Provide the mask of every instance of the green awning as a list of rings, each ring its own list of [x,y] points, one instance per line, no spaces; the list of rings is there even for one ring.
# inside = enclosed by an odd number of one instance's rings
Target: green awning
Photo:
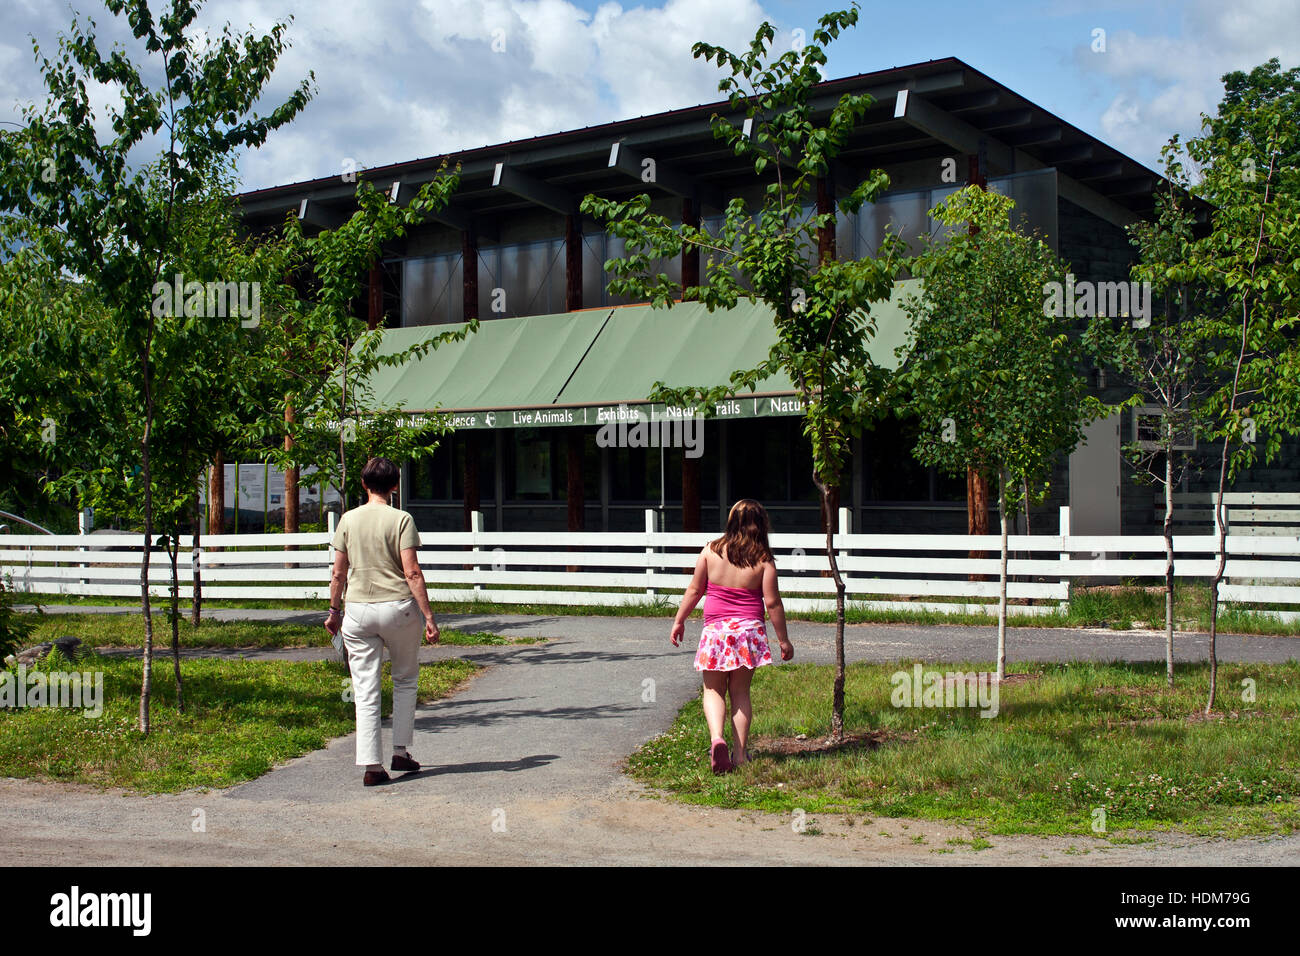
[[[381,407],[399,407],[413,414],[470,412],[460,427],[493,427],[497,421],[485,421],[485,413],[495,412],[498,418],[503,410],[551,406],[612,310],[606,309],[481,321],[478,330],[460,342],[447,343],[397,368],[379,368],[371,379],[375,402]],[[464,326],[409,326],[384,331],[381,350],[388,354],[399,352],[435,334]]]
[[[769,307],[743,302],[733,309],[710,312],[699,303],[681,303],[662,309],[639,305],[480,322],[479,330],[461,342],[444,345],[400,368],[378,370],[371,381],[378,406],[400,407],[414,415],[443,414],[455,428],[533,427],[559,425],[595,425],[624,419],[633,407],[649,421],[681,417],[678,412],[646,401],[656,380],[671,386],[711,386],[727,384],[734,369],[754,367],[765,359],[776,337]],[[714,418],[743,418],[801,414],[802,406],[789,379],[780,374],[760,384],[758,393],[744,393],[715,407]],[[876,363],[896,368],[895,349],[906,342],[908,321],[899,304],[903,295],[916,291],[919,279],[897,282],[892,300],[872,308],[877,327],[870,350]],[[391,355],[449,326],[421,326],[386,330],[382,349]]]

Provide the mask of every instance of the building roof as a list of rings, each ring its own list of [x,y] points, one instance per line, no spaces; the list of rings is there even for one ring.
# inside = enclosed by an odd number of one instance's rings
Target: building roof
[[[1151,214],[1158,174],[954,57],[825,81],[813,98],[814,110],[827,113],[844,93],[869,93],[876,101],[851,135],[833,170],[837,185],[849,190],[874,167],[977,153],[985,157],[989,176],[1053,166],[1057,170],[1060,195],[1121,226]],[[576,213],[578,202],[589,192],[615,199],[649,191],[695,199],[705,207],[721,208],[737,185],[754,182],[752,165],[732,153],[713,134],[709,119],[716,114],[741,122],[726,100],[661,113],[361,170],[359,177],[388,192],[396,183],[399,203],[436,175],[442,163],[461,166],[461,182],[450,207],[434,217],[452,228],[473,228],[490,240],[496,220],[523,209],[542,207],[558,213]],[[254,227],[270,225],[296,210],[305,221],[322,226],[336,225],[352,208],[356,185],[337,175],[251,191],[239,195],[246,223]],[[641,182],[641,160],[647,156],[656,160],[656,183]]]

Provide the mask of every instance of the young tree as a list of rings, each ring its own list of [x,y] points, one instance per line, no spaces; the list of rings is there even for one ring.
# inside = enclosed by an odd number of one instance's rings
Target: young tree
[[[820,177],[826,177],[849,132],[874,101],[867,95],[843,95],[823,120],[809,104],[826,60],[825,47],[859,19],[856,7],[822,16],[808,46],[771,56],[775,32],[770,22],[760,25],[748,50],[739,54],[705,43],[695,43],[692,54],[728,71],[719,84],[734,111],[753,123],[752,139],[730,117],[713,116],[713,131],[735,155],[748,161],[766,186],[755,216],[740,198],[730,200],[719,235],[651,213],[648,195],[621,202],[587,196],[581,208],[606,224],[609,233],[625,240],[627,257],[607,262],[611,291],[649,299],[658,307],[669,306],[679,293],[714,310],[734,307],[741,298],[766,304],[773,312],[777,341],[760,367],[735,371],[726,386],[671,388],[657,382],[651,399],[708,411],[717,402],[783,371],[796,386],[803,405],[803,430],[812,447],[814,484],[820,495],[828,561],[836,592],[836,663],[830,737],[838,742],[844,735],[844,634],[845,586],[832,544],[835,519],[833,496],[841,478],[850,439],[878,414],[886,370],[875,362],[867,347],[876,329],[870,306],[889,299],[906,247],[896,236],[885,239],[875,258],[846,261],[818,257],[818,234],[835,228],[835,213],[817,213],[812,201]],[[704,252],[703,284],[683,290],[652,270],[654,261],[679,255],[685,248]],[[838,203],[839,210],[852,215],[887,189],[888,177],[878,169]]]
[[[1001,540],[996,678],[1005,678],[1008,545],[1008,519],[1020,503],[1022,491],[1043,486],[1058,456],[1076,448],[1085,425],[1109,409],[1087,393],[1081,366],[1085,350],[1064,312],[1045,305],[1047,289],[1064,278],[1057,257],[1043,241],[1009,225],[1012,200],[970,185],[948,197],[930,212],[939,223],[953,228],[946,240],[931,242],[912,266],[924,284],[921,296],[910,296],[904,307],[912,321],[908,344],[898,350],[905,363],[895,377],[903,413],[917,416],[921,429],[915,453],[919,460],[958,476],[974,469],[997,482]]]
[[[292,120],[310,98],[309,80],[300,84],[285,102],[264,115],[256,110],[285,44],[285,24],[277,23],[266,36],[233,33],[228,25],[200,51],[187,35],[200,11],[198,2],[172,0],[157,18],[146,0],[105,0],[109,12],[126,19],[136,43],[156,62],[162,85],[151,88],[145,72],[122,48],[102,53],[90,22],[73,21],[53,60],[35,51],[48,96],[44,103],[25,110],[26,129],[0,141],[0,207],[12,212],[54,268],[91,288],[111,327],[114,351],[129,357],[134,373],[125,380],[138,399],[139,414],[128,438],[138,451],[144,532],[140,578],[144,631],[143,675],[139,717],[140,731],[149,732],[153,637],[148,564],[154,536],[154,427],[158,409],[155,381],[159,323],[153,309],[156,285],[165,274],[176,244],[176,212],[204,190],[206,172],[244,148],[260,146],[272,131]],[[90,91],[100,83],[112,90],[111,136],[101,141]],[[151,148],[156,140],[162,146],[158,164],[133,165],[132,153]],[[121,449],[126,433],[118,426],[104,429],[104,443]],[[161,204],[150,200],[156,193],[167,197]]]
[[[1203,288],[1206,305],[1198,327],[1198,346],[1209,368],[1219,373],[1222,384],[1208,397],[1209,425],[1202,433],[1212,441],[1221,441],[1218,488],[1215,504],[1218,561],[1211,587],[1210,681],[1205,714],[1213,713],[1217,690],[1217,614],[1227,557],[1226,525],[1222,496],[1229,481],[1257,460],[1271,461],[1280,449],[1283,436],[1300,433],[1300,352],[1294,331],[1300,319],[1300,155],[1300,68],[1283,73],[1275,59],[1247,74],[1233,73],[1225,76],[1226,95],[1215,117],[1203,117],[1202,135],[1188,141],[1187,152],[1203,176],[1195,191],[1211,204],[1209,233],[1191,245],[1185,260],[1170,267],[1171,278]]]
[[[1117,327],[1097,322],[1088,330],[1095,354],[1107,356],[1121,380],[1134,389],[1134,402],[1149,410],[1158,423],[1124,446],[1125,457],[1135,471],[1134,480],[1162,488],[1164,508],[1162,527],[1165,552],[1165,631],[1167,684],[1174,686],[1175,558],[1173,541],[1174,489],[1197,464],[1186,444],[1204,428],[1204,399],[1213,386],[1196,347],[1195,307],[1189,285],[1169,278],[1175,265],[1184,261],[1193,238],[1194,218],[1191,195],[1175,137],[1164,151],[1167,186],[1156,195],[1156,220],[1138,222],[1129,230],[1140,251],[1140,260],[1133,270],[1133,278],[1150,286],[1150,305],[1161,304],[1156,314],[1137,318],[1121,317]]]
[[[459,171],[443,169],[405,205],[392,203],[368,181],[358,183],[356,212],[339,227],[306,237],[297,218],[290,218],[281,242],[287,250],[298,289],[284,299],[288,305],[267,317],[281,346],[268,356],[267,378],[276,383],[277,405],[264,407],[260,434],[276,441],[267,448],[266,457],[282,468],[315,466],[318,480],[336,487],[345,505],[361,496],[360,470],[369,456],[383,456],[398,461],[433,453],[439,436],[451,430],[442,420],[411,421],[403,409],[382,407],[375,400],[372,379],[378,369],[398,367],[447,343],[461,341],[478,329],[478,319],[445,330],[403,349],[386,347],[382,329],[368,329],[366,322],[355,315],[353,305],[361,290],[360,276],[382,255],[384,246],[448,202],[459,183]],[[284,415],[285,402],[295,411],[291,419]]]

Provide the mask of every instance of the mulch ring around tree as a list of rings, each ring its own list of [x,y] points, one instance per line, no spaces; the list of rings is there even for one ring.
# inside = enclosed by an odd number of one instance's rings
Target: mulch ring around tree
[[[808,738],[803,735],[787,737],[765,738],[760,742],[756,741],[752,751],[752,757],[772,756],[783,757],[875,750],[889,742],[905,742],[916,736],[914,732],[901,733],[882,730],[874,730],[845,735],[841,740],[833,743],[827,738]]]

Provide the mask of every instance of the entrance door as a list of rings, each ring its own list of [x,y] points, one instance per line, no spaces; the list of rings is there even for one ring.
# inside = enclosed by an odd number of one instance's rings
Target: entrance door
[[[1070,532],[1079,535],[1117,535],[1121,533],[1120,487],[1121,479],[1121,444],[1120,437],[1121,415],[1117,413],[1109,418],[1096,420],[1084,430],[1084,440],[1070,456],[1069,477]]]

